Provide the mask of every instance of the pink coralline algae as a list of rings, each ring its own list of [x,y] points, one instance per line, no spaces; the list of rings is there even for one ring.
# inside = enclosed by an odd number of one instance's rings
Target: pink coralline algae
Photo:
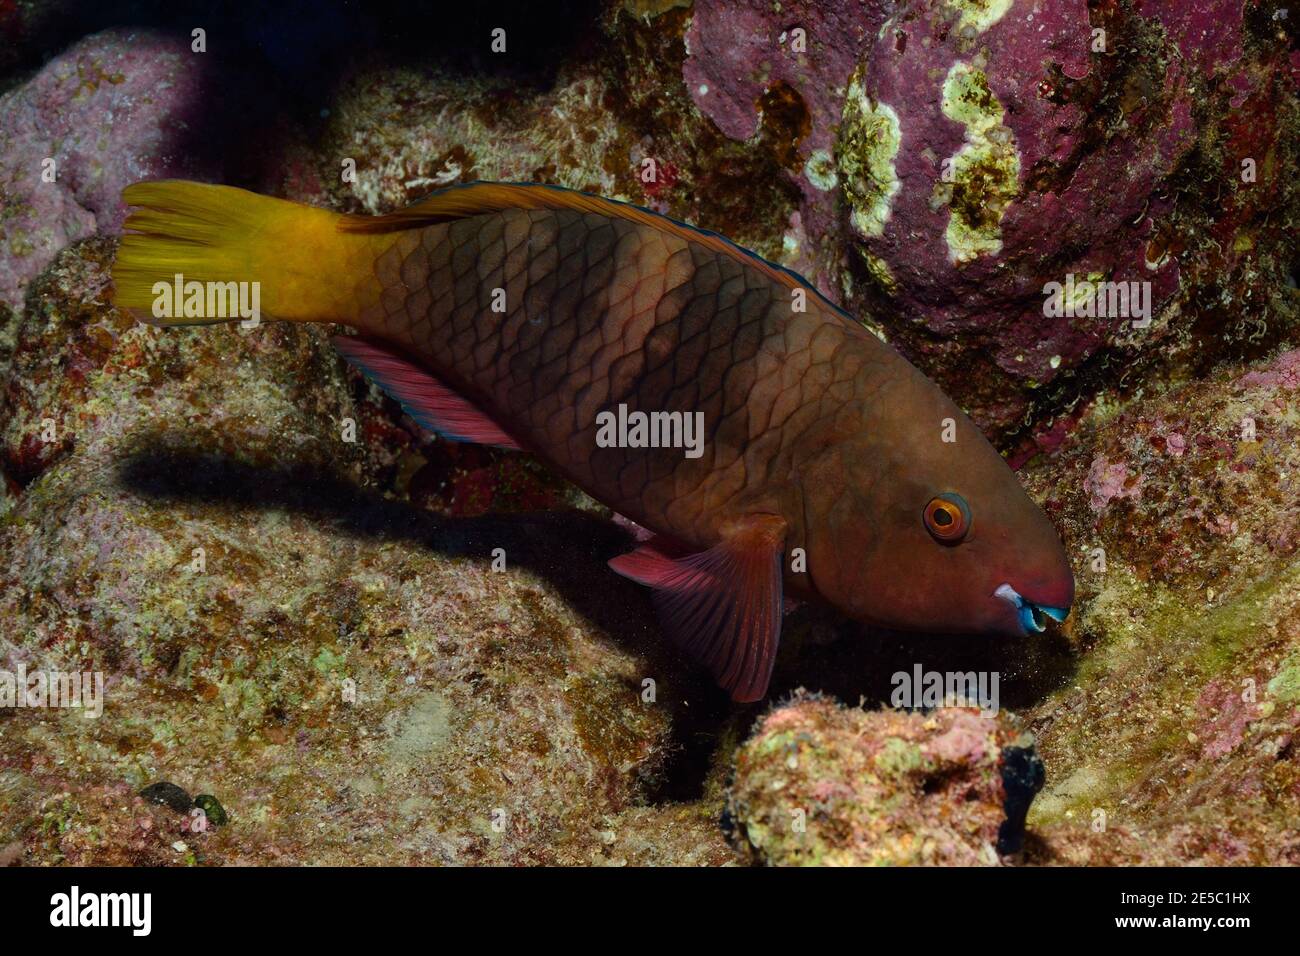
[[[1300,388],[1300,350],[1292,350],[1279,355],[1270,366],[1262,370],[1255,370],[1247,373],[1241,377],[1238,384],[1244,387],[1254,387],[1281,388],[1289,390]]]
[[[1201,735],[1204,739],[1202,753],[1205,758],[1213,760],[1232,752],[1244,739],[1251,724],[1262,717],[1261,707],[1247,690],[1215,680],[1205,687],[1197,701],[1198,710],[1210,720]]]
[[[117,232],[127,212],[120,199],[121,188],[135,180],[195,174],[183,139],[199,105],[204,60],[183,40],[134,31],[114,30],[88,37],[52,60],[28,82],[0,97],[0,301],[18,306],[27,282],[43,270],[64,245],[97,232]]]
[[[965,708],[940,708],[927,714],[847,708],[827,698],[800,693],[758,721],[752,736],[738,751],[726,809],[733,843],[750,861],[776,865],[999,865],[1001,853],[1016,852],[1006,841],[1015,832],[1015,843],[1031,798],[1041,784],[1042,767],[1027,736],[1004,714],[989,719]]]
[[[1238,2],[1234,5],[1207,3],[1172,3],[1168,0],[1137,0],[1136,6],[1141,15],[1158,20],[1169,35],[1177,44],[1182,57],[1208,75],[1217,67],[1239,61],[1241,54],[1244,3]]]
[[[757,132],[760,120],[758,103],[764,93],[776,83],[787,83],[807,102],[812,126],[805,146],[810,150],[831,148],[841,112],[841,98],[835,90],[846,83],[856,64],[857,55],[869,45],[884,18],[887,4],[879,0],[851,3],[830,3],[802,0],[778,6],[763,0],[701,0],[694,5],[694,16],[685,38],[689,56],[682,69],[687,88],[696,105],[731,139],[746,140]]]
[[[942,764],[977,764],[990,756],[988,729],[986,721],[974,713],[962,712],[949,728],[930,742],[927,751]]]
[[[1101,514],[1114,499],[1139,499],[1141,492],[1141,476],[1131,476],[1126,464],[1122,462],[1112,463],[1102,456],[1098,456],[1093,461],[1085,482],[1085,490],[1088,494],[1091,507],[1095,513]]]

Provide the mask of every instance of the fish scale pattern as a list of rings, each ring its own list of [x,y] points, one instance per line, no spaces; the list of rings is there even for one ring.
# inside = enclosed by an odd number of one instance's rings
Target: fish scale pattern
[[[637,222],[578,210],[512,209],[400,232],[374,265],[383,294],[359,325],[415,354],[435,375],[476,403],[585,490],[629,517],[691,543],[710,544],[724,520],[754,510],[774,510],[789,516],[796,540],[803,508],[797,480],[800,456],[826,446],[830,433],[862,419],[854,409],[869,388],[861,372],[892,360],[893,352],[809,291],[804,312],[795,311],[792,289],[746,258]],[[689,459],[681,448],[598,447],[596,414],[622,405],[629,411],[703,413],[703,456]]]

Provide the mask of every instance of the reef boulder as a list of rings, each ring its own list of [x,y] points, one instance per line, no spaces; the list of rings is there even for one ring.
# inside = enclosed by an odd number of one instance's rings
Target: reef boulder
[[[187,142],[187,133],[205,108],[202,98],[205,59],[180,38],[135,30],[108,30],[80,41],[42,67],[29,81],[0,96],[0,301],[19,306],[26,283],[45,268],[64,245],[99,231],[118,231],[127,211],[119,198],[123,187],[136,180],[200,174],[200,152]]]
[[[845,707],[832,700],[800,694],[764,716],[747,742],[739,749],[727,806],[734,841],[756,861],[774,865],[998,865],[998,846],[1019,846],[1017,829],[1038,779],[1031,770],[1028,784],[1017,786],[1017,765],[1033,746],[1005,716],[983,716],[974,708],[944,707],[927,714]]]
[[[739,41],[724,40],[731,4],[702,3],[689,33],[685,83],[698,106],[730,136],[748,137],[764,101],[784,89],[801,102],[809,120],[796,149],[802,223],[814,225],[812,278],[939,380],[985,428],[1003,441],[1108,385],[1121,364],[1193,364],[1277,336],[1295,317],[1267,288],[1281,288],[1295,261],[1285,222],[1300,194],[1284,170],[1296,163],[1297,100],[1287,67],[1288,21],[1247,0],[1086,3],[1082,0],[906,0],[884,11],[876,4],[740,5]],[[788,49],[795,29],[805,35],[803,56]]]

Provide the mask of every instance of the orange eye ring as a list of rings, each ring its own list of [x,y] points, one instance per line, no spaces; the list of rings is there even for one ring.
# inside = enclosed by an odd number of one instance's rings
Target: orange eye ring
[[[970,510],[963,498],[955,493],[943,493],[932,498],[927,504],[923,513],[924,524],[931,535],[942,544],[956,544],[965,538],[971,525]]]

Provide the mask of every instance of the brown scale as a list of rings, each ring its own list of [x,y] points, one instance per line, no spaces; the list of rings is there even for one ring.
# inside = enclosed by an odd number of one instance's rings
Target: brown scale
[[[844,352],[886,351],[875,339],[808,294],[806,312],[794,312],[791,289],[741,257],[632,221],[570,210],[511,209],[402,232],[374,266],[383,290],[381,302],[355,322],[363,331],[403,348],[597,499],[643,524],[701,549],[714,545],[727,520],[778,505],[791,524],[787,542],[801,542],[804,505],[795,479],[801,445],[809,435],[828,431],[828,420],[858,396],[848,372],[866,362],[843,363]],[[704,412],[704,455],[692,460],[679,448],[597,447],[597,413],[621,405],[630,411]],[[496,289],[505,290],[505,313],[491,310]]]

